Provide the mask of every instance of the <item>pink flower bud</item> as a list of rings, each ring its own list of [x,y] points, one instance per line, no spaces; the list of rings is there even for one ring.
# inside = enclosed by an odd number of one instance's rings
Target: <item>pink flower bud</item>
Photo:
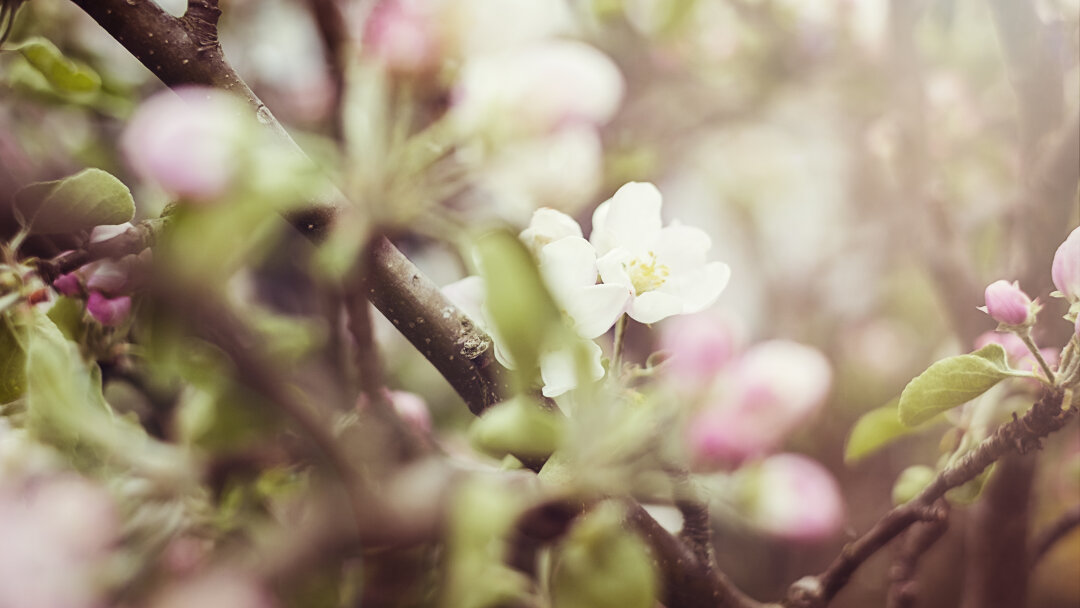
[[[375,4],[364,27],[362,49],[363,53],[379,60],[390,72],[409,73],[421,73],[436,68],[441,58],[442,43],[440,39],[439,21],[430,0],[383,0]]]
[[[154,181],[175,194],[203,201],[217,198],[226,191],[239,170],[238,163],[247,116],[244,106],[222,91],[205,87],[188,87],[156,94],[141,105],[129,123],[121,139],[121,147],[130,165],[142,178]]]
[[[77,272],[71,272],[60,276],[53,281],[52,286],[60,293],[67,296],[73,296],[80,293],[81,287]]]
[[[1010,283],[1004,280],[998,280],[988,286],[985,291],[986,306],[981,308],[995,320],[1006,325],[1021,326],[1033,321],[1032,300],[1020,289],[1017,281]]]
[[[1069,302],[1080,302],[1080,227],[1074,229],[1057,250],[1052,265],[1051,273],[1053,282],[1057,289],[1065,295]]]
[[[395,410],[399,417],[417,434],[426,435],[431,432],[431,416],[425,400],[420,396],[413,393],[402,391],[391,391],[390,396]]]
[[[812,542],[828,538],[840,530],[845,518],[843,500],[837,483],[829,471],[817,462],[804,456],[793,454],[778,454],[763,461],[750,480],[753,491],[748,507],[750,519],[763,531],[784,539],[799,542]]]
[[[111,299],[95,291],[90,293],[87,302],[87,311],[93,318],[103,325],[108,326],[117,326],[124,322],[129,316],[131,309],[131,299],[128,295]]]
[[[681,315],[670,318],[663,324],[659,347],[670,355],[666,363],[667,372],[678,382],[687,383],[693,388],[698,388],[709,384],[732,359],[740,349],[743,339],[741,330],[729,316],[714,310],[690,315]]]

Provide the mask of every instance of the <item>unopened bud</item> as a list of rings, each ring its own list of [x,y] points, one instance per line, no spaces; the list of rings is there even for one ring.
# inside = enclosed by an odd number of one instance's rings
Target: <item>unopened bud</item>
[[[1004,325],[1017,326],[1029,325],[1034,322],[1034,305],[1030,297],[1019,288],[1018,282],[1010,282],[1003,280],[998,280],[988,286],[985,291],[986,306],[980,308],[995,320]]]

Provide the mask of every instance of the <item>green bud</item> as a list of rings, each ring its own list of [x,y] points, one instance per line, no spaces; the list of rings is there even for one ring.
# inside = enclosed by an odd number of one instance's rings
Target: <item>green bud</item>
[[[623,521],[623,510],[617,504],[607,503],[598,507],[577,522],[558,551],[552,579],[552,604],[554,608],[653,608],[658,585],[647,547],[639,537],[625,528]]]
[[[544,409],[527,397],[519,396],[488,409],[470,427],[470,442],[477,449],[497,458],[502,458],[509,454],[524,460],[546,458],[558,447],[563,433],[563,418],[556,412]]]

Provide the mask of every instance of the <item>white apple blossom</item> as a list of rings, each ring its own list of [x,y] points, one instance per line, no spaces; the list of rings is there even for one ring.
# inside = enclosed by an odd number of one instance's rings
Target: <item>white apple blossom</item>
[[[711,247],[711,240],[703,230],[675,223],[663,227],[661,217],[662,196],[653,184],[632,182],[623,186],[594,212],[591,240],[599,256],[598,269],[604,283],[624,286],[631,295],[628,312],[631,318],[642,323],[653,323],[673,315],[698,312],[713,304],[730,279],[730,268],[722,262],[706,262],[706,253]]]

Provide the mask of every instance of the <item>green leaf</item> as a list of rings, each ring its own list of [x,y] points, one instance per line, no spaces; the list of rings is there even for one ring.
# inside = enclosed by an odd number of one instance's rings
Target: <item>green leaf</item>
[[[25,392],[26,384],[26,370],[25,329],[15,323],[7,317],[1,317],[0,322],[0,404],[11,402],[21,396]]]
[[[33,183],[15,193],[15,205],[26,219],[31,234],[65,234],[91,229],[99,225],[114,225],[130,221],[134,217],[135,205],[129,189],[119,180],[107,172],[92,167],[63,179],[54,181]]]
[[[34,37],[14,47],[46,80],[57,92],[83,96],[95,94],[100,90],[101,80],[97,73],[87,65],[69,59],[49,40],[39,37]]]
[[[87,465],[121,464],[170,483],[186,484],[194,481],[186,457],[174,447],[153,440],[138,426],[129,420],[115,416],[103,397],[99,368],[83,361],[77,346],[66,339],[62,333],[44,313],[35,310],[33,320],[28,324],[27,371],[26,397],[29,429],[37,437]]]
[[[926,423],[912,427],[901,423],[898,416],[898,397],[884,406],[872,410],[862,415],[852,428],[846,443],[844,459],[846,464],[854,464],[899,439],[922,431],[939,421],[933,417]]]
[[[541,349],[550,344],[554,329],[562,326],[560,313],[544,284],[536,264],[529,252],[516,236],[507,231],[497,231],[482,236],[477,243],[481,272],[486,282],[486,303],[491,314],[495,332],[518,369],[528,371],[537,367]]]
[[[938,414],[963,404],[977,397],[1008,377],[1030,377],[1027,373],[1008,369],[1004,348],[997,344],[990,344],[976,352],[947,358],[935,363],[908,384],[902,392],[898,406],[900,423],[912,427],[928,421]]]

